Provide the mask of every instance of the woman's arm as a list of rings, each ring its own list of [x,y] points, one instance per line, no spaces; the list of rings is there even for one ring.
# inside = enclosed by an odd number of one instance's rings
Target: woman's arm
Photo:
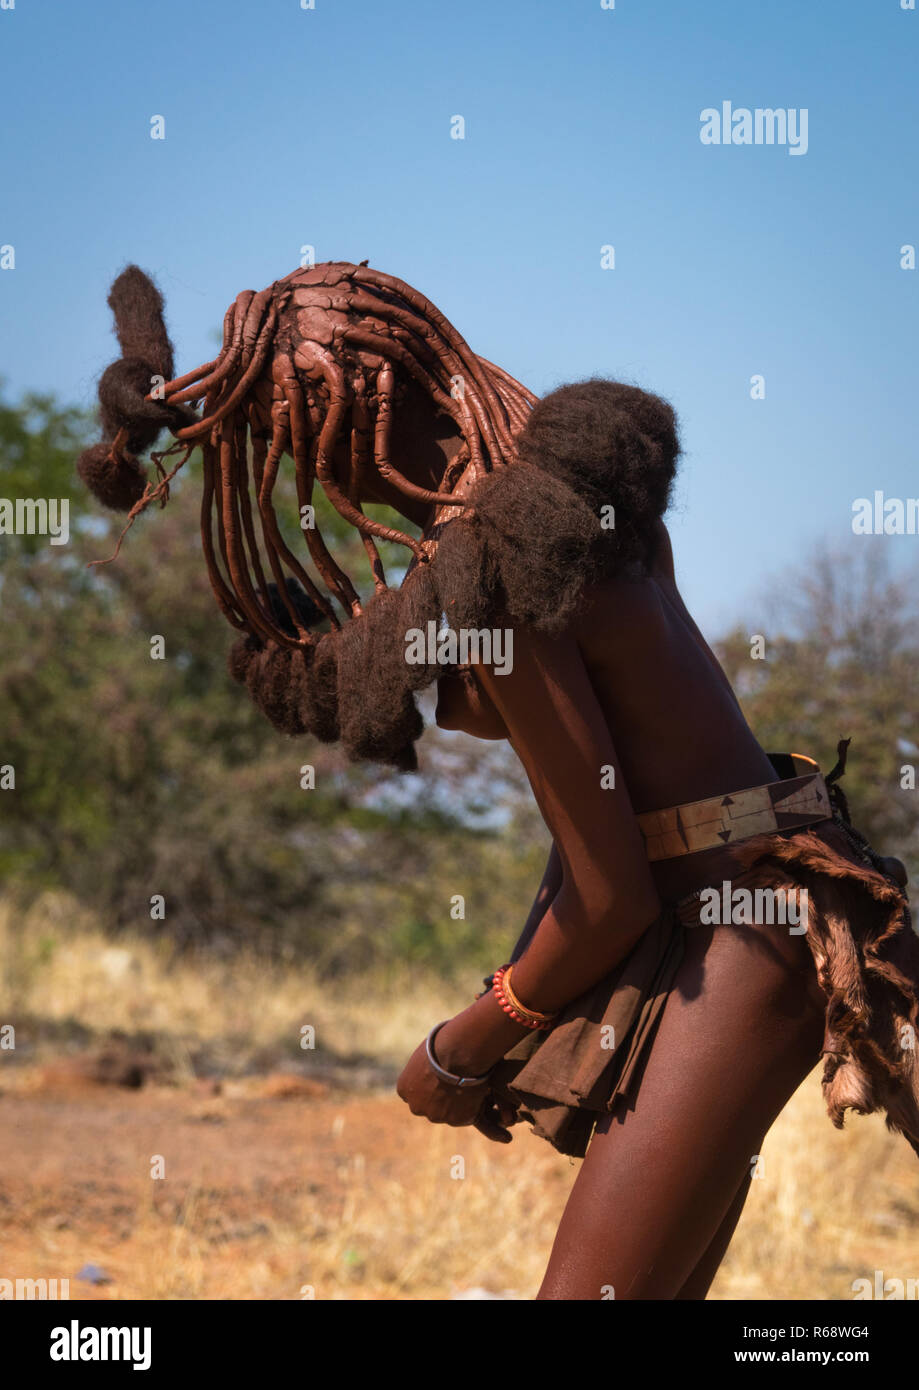
[[[560,856],[557,847],[553,842],[542,881],[526,922],[509,959],[512,963],[517,961],[526,948],[558,892],[561,886],[563,876]]]
[[[483,665],[475,673],[503,718],[559,855],[562,882],[514,969],[514,990],[527,1006],[538,1011],[556,1011],[591,987],[625,957],[662,907],[647,861],[645,845],[635,817],[612,737],[574,637],[549,638],[528,629],[514,628],[513,670],[502,676]],[[438,1057],[447,1069],[478,1075],[498,1060],[527,1031],[507,1018],[490,992],[446,1025],[438,1036]]]
[[[490,1140],[508,1142],[511,1137],[508,1127],[515,1121],[514,1107],[489,1095],[483,1102],[483,1089],[478,1086],[464,1092],[445,1087],[432,1075],[423,1043],[416,1049],[399,1078],[397,1092],[416,1114],[423,1114],[431,1121],[455,1124],[474,1123]],[[441,1063],[452,1062],[460,1074],[469,1076],[479,1074],[465,1060],[461,1051],[448,1057],[447,1029],[472,1018],[473,1032],[487,1039],[488,1048],[502,1056],[529,1031],[506,1017],[490,992],[438,1032],[437,1053]],[[511,956],[515,962],[525,949],[555,897],[562,882],[561,861],[557,847],[553,844],[540,887],[526,923]],[[456,1058],[462,1058],[462,1065],[456,1064]]]

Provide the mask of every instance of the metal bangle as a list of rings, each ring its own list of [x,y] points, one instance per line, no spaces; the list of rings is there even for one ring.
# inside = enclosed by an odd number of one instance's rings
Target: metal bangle
[[[478,1077],[462,1077],[451,1073],[442,1068],[435,1058],[433,1050],[433,1041],[437,1033],[449,1020],[444,1020],[432,1028],[426,1038],[426,1053],[428,1061],[437,1076],[445,1083],[456,1087],[471,1086],[485,1082],[493,1069]]]

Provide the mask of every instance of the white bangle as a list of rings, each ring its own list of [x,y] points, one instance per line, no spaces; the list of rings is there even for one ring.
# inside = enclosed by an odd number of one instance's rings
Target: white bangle
[[[433,1041],[437,1033],[449,1020],[444,1020],[432,1028],[426,1038],[426,1053],[428,1061],[438,1078],[447,1084],[458,1087],[478,1085],[487,1080],[491,1070],[478,1077],[464,1077],[453,1074],[442,1068],[435,1058],[433,1050]]]

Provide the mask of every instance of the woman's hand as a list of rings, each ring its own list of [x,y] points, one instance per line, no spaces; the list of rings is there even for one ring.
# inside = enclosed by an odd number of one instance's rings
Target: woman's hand
[[[512,1137],[507,1127],[516,1121],[514,1106],[493,1096],[487,1079],[477,1085],[458,1087],[442,1081],[431,1068],[427,1058],[426,1043],[422,1042],[409,1059],[397,1082],[396,1092],[408,1105],[413,1114],[427,1118],[431,1122],[458,1126],[473,1125],[489,1138],[497,1142],[508,1143]]]

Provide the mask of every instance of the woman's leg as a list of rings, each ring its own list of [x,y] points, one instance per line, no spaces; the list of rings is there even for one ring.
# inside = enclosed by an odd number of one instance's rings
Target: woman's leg
[[[703,1296],[698,1290],[714,1276],[740,1214],[752,1163],[773,1120],[818,1059],[825,1031],[823,1005],[807,943],[778,926],[701,926],[688,931],[686,953],[660,1021],[633,1109],[605,1116],[598,1125],[563,1215],[538,1299],[668,1299]]]
[[[741,1184],[714,1238],[690,1277],[675,1296],[676,1300],[704,1300],[722,1262],[740,1218],[749,1190],[752,1175],[748,1172]]]

